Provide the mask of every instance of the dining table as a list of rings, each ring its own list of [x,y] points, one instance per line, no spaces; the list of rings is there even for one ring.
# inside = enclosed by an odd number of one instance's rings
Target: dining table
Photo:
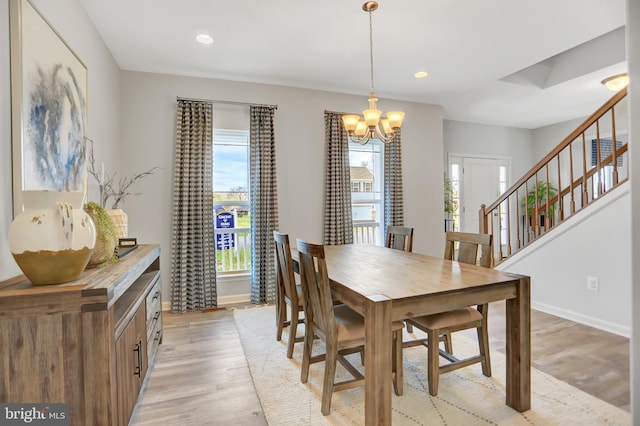
[[[521,413],[531,408],[530,281],[529,276],[514,274],[418,253],[414,253],[373,245],[347,244],[342,245],[325,245],[325,257],[333,296],[363,316],[365,324],[365,346],[366,362],[364,366],[365,386],[365,425],[392,425],[392,322],[469,306],[506,300],[506,405]],[[293,260],[297,263],[297,250],[292,250]]]

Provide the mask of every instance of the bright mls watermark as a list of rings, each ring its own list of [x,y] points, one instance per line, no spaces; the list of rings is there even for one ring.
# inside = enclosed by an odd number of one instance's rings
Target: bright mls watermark
[[[23,403],[14,403],[8,404],[4,403],[0,403],[0,426],[28,425],[47,426],[70,426],[69,409],[69,404]]]

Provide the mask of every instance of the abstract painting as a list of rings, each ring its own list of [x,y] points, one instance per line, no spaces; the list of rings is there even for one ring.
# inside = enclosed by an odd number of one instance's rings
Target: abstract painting
[[[40,13],[28,0],[10,0],[12,107],[12,139],[14,216],[22,210],[21,191],[26,190],[61,190],[86,191],[85,138],[87,99],[87,68],[78,57]]]

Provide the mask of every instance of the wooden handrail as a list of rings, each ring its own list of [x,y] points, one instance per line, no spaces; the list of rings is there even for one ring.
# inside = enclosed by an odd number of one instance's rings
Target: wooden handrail
[[[546,233],[557,224],[562,222],[593,201],[628,179],[628,161],[623,162],[625,168],[621,176],[619,162],[628,151],[628,142],[618,146],[620,140],[617,136],[615,107],[627,94],[626,88],[617,93],[591,115],[489,206],[482,205],[479,211],[479,229],[481,233],[494,233],[494,263],[498,263]],[[609,112],[611,116],[611,139],[605,139],[605,143],[611,143],[611,149],[603,149],[603,140],[601,136],[601,120]],[[595,125],[595,156],[587,169],[587,159],[592,153],[587,148],[586,133]],[[576,208],[576,194],[581,204]],[[558,168],[555,174],[549,170],[554,167]],[[582,164],[577,162],[582,154]],[[574,155],[578,156],[578,160],[574,161]],[[574,171],[574,165],[580,169]]]
[[[557,155],[579,136],[585,132],[600,118],[617,103],[626,96],[627,92],[626,87],[617,93],[590,116],[568,136],[548,154],[535,165],[513,185],[508,189],[493,203],[486,208],[487,212],[494,209],[540,170],[549,163],[551,159]]]

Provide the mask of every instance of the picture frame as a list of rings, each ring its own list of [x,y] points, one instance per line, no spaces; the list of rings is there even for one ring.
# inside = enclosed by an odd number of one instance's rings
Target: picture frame
[[[59,190],[82,191],[86,194],[87,181],[86,170],[85,135],[87,112],[87,67],[33,4],[28,0],[9,0],[11,75],[13,211],[15,218],[22,210],[22,190]]]

